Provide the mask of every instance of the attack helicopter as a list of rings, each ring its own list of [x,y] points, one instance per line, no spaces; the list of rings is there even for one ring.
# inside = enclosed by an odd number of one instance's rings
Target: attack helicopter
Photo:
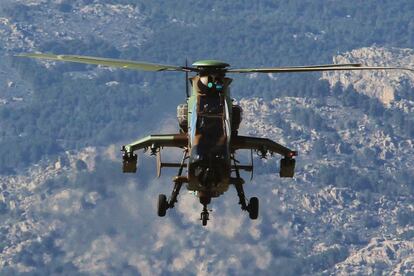
[[[151,135],[126,145],[122,146],[122,169],[124,173],[133,173],[137,171],[138,156],[136,152],[140,150],[148,151],[157,158],[157,175],[160,176],[161,169],[166,167],[178,168],[178,173],[173,178],[174,188],[169,198],[164,194],[159,194],[157,212],[159,217],[165,217],[167,209],[172,209],[178,201],[178,196],[184,182],[189,191],[195,193],[203,207],[200,217],[203,226],[207,225],[209,214],[207,207],[212,198],[218,197],[228,190],[231,185],[235,187],[242,210],[247,211],[250,219],[254,220],[258,218],[259,210],[259,201],[257,197],[251,197],[248,201],[243,188],[244,180],[241,176],[240,171],[248,171],[253,177],[253,150],[262,158],[276,154],[281,155],[279,174],[281,178],[292,178],[294,175],[297,152],[267,138],[243,136],[238,133],[239,127],[242,120],[242,108],[233,101],[230,91],[231,79],[226,74],[245,73],[290,73],[332,71],[369,70],[406,70],[414,72],[412,68],[381,66],[364,66],[358,63],[342,64],[331,64],[304,66],[232,69],[229,64],[218,60],[201,60],[194,63],[190,66],[178,66],[96,57],[72,55],[61,55],[37,53],[29,53],[16,56],[41,59],[99,65],[118,68],[158,72],[167,71],[177,71],[186,73],[186,102],[177,106],[177,116],[179,128],[179,132],[174,134],[161,134]],[[161,161],[161,149],[173,147],[181,149],[183,153],[180,163],[169,163]],[[251,150],[251,164],[242,166],[237,159],[237,153],[241,150]],[[195,74],[189,78],[189,73]],[[183,174],[185,168],[187,173]]]

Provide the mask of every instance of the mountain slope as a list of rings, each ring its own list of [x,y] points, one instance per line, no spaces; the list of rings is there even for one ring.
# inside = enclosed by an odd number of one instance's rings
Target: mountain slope
[[[201,207],[196,198],[183,190],[176,208],[163,219],[156,217],[156,200],[159,193],[169,194],[172,188],[170,177],[175,171],[165,171],[161,180],[154,180],[155,162],[141,153],[138,175],[125,175],[120,172],[120,144],[148,134],[176,131],[175,106],[183,100],[184,78],[181,74],[130,72],[70,64],[24,60],[10,57],[13,52],[34,51],[97,55],[183,65],[186,56],[191,60],[217,58],[230,62],[235,67],[294,65],[348,60],[371,64],[391,64],[412,65],[413,28],[412,18],[413,2],[409,0],[363,1],[340,2],[319,0],[308,3],[298,0],[287,3],[240,1],[236,3],[213,1],[156,2],[152,1],[88,1],[10,0],[0,2],[0,51],[4,62],[0,64],[0,123],[0,211],[1,221],[0,274],[127,274],[199,274],[238,275],[265,274],[276,271],[281,275],[407,274],[412,272],[414,225],[413,193],[414,131],[412,77],[395,74],[343,74],[324,75],[318,74],[276,75],[235,75],[232,90],[244,111],[241,133],[271,138],[299,151],[295,179],[280,179],[278,175],[278,159],[255,160],[255,178],[245,186],[247,196],[259,196],[261,204],[260,219],[252,222],[240,209],[234,189],[212,202],[212,219],[204,229],[199,220]],[[162,156],[174,161],[180,153],[172,152]],[[378,86],[389,88],[388,95],[376,90]]]
[[[318,131],[292,119],[291,107],[317,110],[329,128],[339,129],[342,122],[335,117],[351,113],[350,109],[339,106],[316,107],[313,102],[298,98],[284,98],[266,102],[260,99],[244,99],[239,102],[245,110],[244,133],[274,138],[299,150],[297,175],[294,180],[278,178],[276,160],[256,160],[256,176],[253,182],[245,184],[247,196],[259,196],[261,200],[260,220],[251,222],[237,204],[236,192],[232,190],[212,202],[212,219],[206,229],[201,226],[199,220],[200,205],[195,197],[182,191],[177,209],[170,210],[167,218],[156,218],[155,203],[158,193],[168,193],[172,187],[168,176],[158,181],[151,180],[154,161],[141,157],[140,172],[135,176],[121,175],[115,147],[96,149],[91,148],[79,153],[69,153],[58,162],[36,170],[24,178],[9,178],[3,188],[4,200],[3,231],[6,243],[1,256],[4,271],[36,271],[40,273],[63,271],[67,273],[157,273],[211,273],[226,274],[243,269],[245,274],[260,273],[276,269],[285,275],[325,273],[332,274],[391,272],[407,273],[411,270],[409,256],[414,244],[412,240],[414,230],[411,223],[414,213],[412,206],[413,198],[409,192],[396,196],[369,186],[381,183],[356,183],[358,176],[374,170],[381,171],[383,180],[393,177],[396,169],[413,162],[413,148],[404,143],[387,147],[394,158],[385,160],[383,167],[373,166],[374,159],[363,166],[349,158],[359,154],[358,144],[367,144],[366,136],[374,143],[383,141],[381,137],[375,138],[376,129],[371,129],[367,120],[363,133],[357,127],[349,129],[352,135],[345,135],[334,144],[327,144],[327,153],[321,155],[314,150],[319,139],[326,139],[328,131]],[[324,167],[344,169],[347,162],[353,170],[353,179],[331,181],[319,175]],[[297,131],[295,136],[290,135],[287,128],[280,129],[281,121]],[[345,153],[340,150],[340,143],[348,143],[353,153]],[[398,160],[400,150],[409,160]],[[402,187],[398,192],[408,191],[411,187]],[[391,182],[382,185],[399,185]],[[7,218],[11,212],[16,215]]]

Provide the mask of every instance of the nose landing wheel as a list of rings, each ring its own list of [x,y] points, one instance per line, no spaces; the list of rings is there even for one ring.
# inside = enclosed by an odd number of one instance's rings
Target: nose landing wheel
[[[211,201],[211,197],[204,195],[199,197],[200,201],[200,202],[203,206],[203,211],[201,212],[200,219],[202,221],[202,225],[205,226],[207,225],[207,221],[209,220],[209,212],[207,208],[207,206]]]
[[[201,213],[200,220],[202,221],[202,225],[205,226],[207,225],[207,221],[209,220],[209,213],[207,209],[206,205],[204,205],[203,210]]]

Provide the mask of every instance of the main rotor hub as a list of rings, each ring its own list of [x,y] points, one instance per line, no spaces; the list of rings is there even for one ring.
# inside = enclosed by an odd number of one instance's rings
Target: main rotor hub
[[[229,64],[218,60],[199,60],[201,61],[197,61],[194,63],[192,65],[198,68],[207,68],[211,69],[218,68],[225,68],[230,66]]]
[[[226,69],[225,68],[230,66],[229,64],[218,60],[201,60],[191,64],[199,70],[199,75],[203,75],[218,74],[224,76],[225,74]]]

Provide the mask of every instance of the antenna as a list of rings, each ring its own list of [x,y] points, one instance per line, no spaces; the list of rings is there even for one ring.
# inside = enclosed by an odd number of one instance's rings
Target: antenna
[[[189,88],[188,72],[187,70],[185,73],[186,92],[187,99],[188,98],[190,97]],[[186,67],[188,67],[188,61],[186,57],[185,66]]]

